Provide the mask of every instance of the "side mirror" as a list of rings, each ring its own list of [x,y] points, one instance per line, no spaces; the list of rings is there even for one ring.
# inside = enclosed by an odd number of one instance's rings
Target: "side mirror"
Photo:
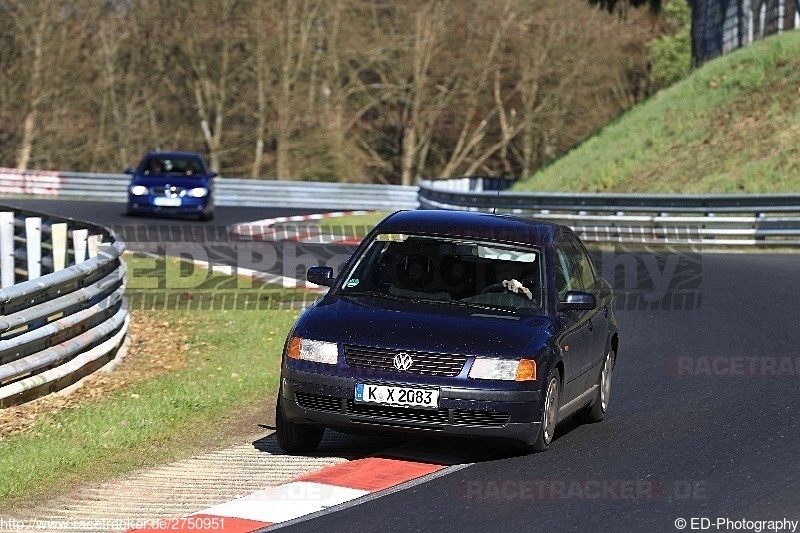
[[[330,287],[333,284],[334,274],[333,268],[322,266],[310,267],[307,273],[307,280],[312,283],[317,285]]]
[[[207,174],[208,178],[214,178],[218,176],[219,175],[215,172],[210,172]]]
[[[563,311],[582,310],[593,310],[596,306],[596,299],[593,294],[579,291],[568,291],[565,296],[565,299],[559,303],[559,309]]]
[[[130,175],[134,174],[134,170],[130,168],[128,168],[124,170],[124,174],[128,174]]]

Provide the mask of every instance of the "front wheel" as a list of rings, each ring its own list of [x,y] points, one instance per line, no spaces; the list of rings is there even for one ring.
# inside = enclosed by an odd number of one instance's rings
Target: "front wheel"
[[[286,452],[293,455],[304,454],[312,452],[317,449],[324,435],[325,428],[310,425],[293,423],[284,419],[282,412],[279,396],[276,406],[276,438],[279,446]]]
[[[558,415],[560,392],[560,374],[557,368],[553,368],[548,377],[546,392],[539,433],[535,442],[531,447],[531,451],[538,452],[546,451],[552,441],[558,421]]]
[[[592,403],[574,415],[574,419],[580,423],[595,423],[603,420],[609,404],[611,388],[611,380],[613,372],[614,362],[614,358],[613,351],[609,350],[605,358],[600,375],[598,379],[598,389],[595,397]]]

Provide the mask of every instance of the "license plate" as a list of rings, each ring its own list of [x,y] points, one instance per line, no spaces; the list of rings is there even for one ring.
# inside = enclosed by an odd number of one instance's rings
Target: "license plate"
[[[179,198],[156,197],[153,200],[154,205],[158,206],[169,207],[177,207],[181,206],[181,199]]]
[[[355,401],[358,403],[371,403],[385,405],[404,407],[431,408],[432,409],[438,408],[439,389],[426,389],[396,386],[379,385],[358,383],[355,388]]]

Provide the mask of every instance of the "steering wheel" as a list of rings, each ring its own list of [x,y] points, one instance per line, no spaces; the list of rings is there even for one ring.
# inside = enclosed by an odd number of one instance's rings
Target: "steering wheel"
[[[502,282],[498,282],[487,286],[478,293],[481,294],[491,294],[496,293],[503,294],[503,293],[512,295],[523,299],[524,301],[528,302],[537,303],[533,298],[529,298],[523,291],[514,292],[503,286]]]
[[[502,282],[498,282],[487,286],[482,289],[479,293],[480,294],[496,293],[509,292],[507,288],[503,286]]]

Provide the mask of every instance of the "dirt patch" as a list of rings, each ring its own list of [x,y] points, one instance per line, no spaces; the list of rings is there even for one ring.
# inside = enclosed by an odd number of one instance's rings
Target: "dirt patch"
[[[84,379],[83,384],[68,395],[51,395],[23,404],[0,409],[0,441],[14,435],[32,431],[37,420],[65,409],[70,409],[105,398],[112,392],[121,388],[167,372],[185,367],[194,348],[189,342],[189,336],[184,329],[183,321],[151,314],[133,313],[129,331],[131,342],[128,354],[120,365],[112,372],[97,372]],[[162,331],[167,328],[171,331],[169,335],[153,335],[153,331]]]

